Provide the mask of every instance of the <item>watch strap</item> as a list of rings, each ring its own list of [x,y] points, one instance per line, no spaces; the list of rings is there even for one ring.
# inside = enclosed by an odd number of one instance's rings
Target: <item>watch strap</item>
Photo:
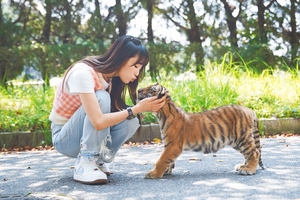
[[[135,118],[135,116],[132,111],[131,107],[127,107],[127,109],[129,116],[126,118],[130,120],[131,119]]]

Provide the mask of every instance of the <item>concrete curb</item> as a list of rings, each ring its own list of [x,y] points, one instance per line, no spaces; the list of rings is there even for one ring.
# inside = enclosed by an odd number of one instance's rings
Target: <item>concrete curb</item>
[[[270,118],[266,119],[260,119],[260,126],[261,126],[264,133],[271,134],[276,134],[285,132],[294,133],[300,133],[300,118],[278,118],[280,119],[274,118]]]
[[[46,139],[44,132],[21,132],[13,133],[9,132],[0,133],[0,148],[22,147],[29,146],[33,147],[45,144]],[[260,119],[260,127],[264,134],[292,133],[300,133],[300,119],[290,118],[272,118],[268,119]],[[160,129],[158,124],[152,124],[148,125],[143,125],[139,133],[138,131],[127,141],[136,142],[151,141],[155,138],[161,139]]]

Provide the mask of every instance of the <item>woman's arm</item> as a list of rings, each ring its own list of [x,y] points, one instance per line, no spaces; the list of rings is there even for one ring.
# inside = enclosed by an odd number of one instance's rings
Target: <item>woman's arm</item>
[[[96,97],[94,93],[80,93],[79,96],[80,98],[85,111],[89,119],[95,128],[98,131],[117,124],[125,120],[128,116],[128,111],[126,110],[121,111],[112,113],[103,114],[101,110]],[[139,102],[139,103],[132,107],[132,111],[134,115],[135,114],[142,112],[151,111],[149,112],[154,112],[158,110],[163,106],[165,102],[165,98],[158,99],[155,97],[151,97],[143,100]]]

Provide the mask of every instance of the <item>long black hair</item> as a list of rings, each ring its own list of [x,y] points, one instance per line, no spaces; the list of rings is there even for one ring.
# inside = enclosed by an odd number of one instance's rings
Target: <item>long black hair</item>
[[[89,56],[79,61],[85,63],[94,68],[94,70],[99,72],[103,74],[107,74],[115,72],[119,72],[124,63],[129,59],[135,56],[139,57],[136,64],[141,64],[142,67],[136,80],[127,84],[125,84],[121,81],[120,77],[113,77],[111,83],[110,88],[111,104],[111,108],[112,112],[118,111],[126,108],[127,106],[125,102],[126,91],[128,90],[131,99],[134,104],[136,104],[137,95],[136,93],[138,84],[143,78],[145,74],[145,67],[149,61],[149,54],[147,50],[143,44],[137,39],[129,35],[125,35],[118,38],[103,55],[97,56]]]

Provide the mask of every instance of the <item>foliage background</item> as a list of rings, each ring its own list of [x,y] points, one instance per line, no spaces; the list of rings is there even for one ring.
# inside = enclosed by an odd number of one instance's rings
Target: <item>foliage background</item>
[[[96,54],[102,54],[118,36],[129,34],[140,38],[148,48],[151,56],[148,72],[153,81],[158,81],[162,75],[172,72],[181,73],[185,71],[201,72],[205,66],[205,60],[220,61],[225,53],[232,52],[234,61],[241,62],[240,56],[248,67],[260,72],[268,68],[278,68],[286,70],[286,66],[295,69],[299,62],[300,12],[300,2],[296,0],[283,1],[279,0],[215,0],[211,1],[197,0],[177,0],[173,1],[149,0],[122,0],[110,1],[88,0],[0,0],[0,84],[5,87],[7,82],[19,76],[23,70],[31,67],[40,72],[45,85],[49,85],[49,78],[56,76],[61,76],[64,70],[75,61],[89,55]],[[27,73],[22,77],[26,80],[33,77]]]
[[[103,54],[117,37],[127,34],[137,37],[147,46],[150,54],[150,62],[147,69],[148,77],[141,86],[158,81],[166,86],[171,91],[174,101],[187,112],[196,112],[231,103],[245,105],[255,110],[260,117],[299,117],[299,74],[300,2],[296,0],[214,0],[210,1],[198,0],[122,0],[110,1],[88,0],[0,0],[0,131],[46,131],[50,129],[48,117],[52,105],[55,88],[49,87],[51,77],[60,77],[72,63],[89,55]],[[197,74],[197,80],[185,82],[174,82],[174,77],[189,70]],[[19,86],[11,84],[15,79],[25,81],[38,78],[43,82],[43,87],[25,85]],[[148,113],[144,118],[144,123],[153,123],[157,119]]]

